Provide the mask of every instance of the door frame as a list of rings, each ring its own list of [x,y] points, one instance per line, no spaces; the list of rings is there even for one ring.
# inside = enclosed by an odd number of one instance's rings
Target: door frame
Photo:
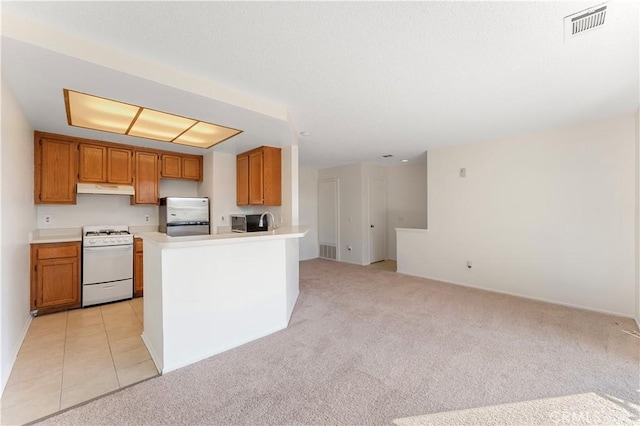
[[[387,182],[386,178],[371,176],[368,177],[367,206],[367,220],[366,227],[368,246],[367,254],[368,258],[367,264],[372,264],[372,241],[370,228],[371,224],[371,195],[372,181],[381,181],[383,185],[383,212],[384,218],[383,223],[384,227],[383,229],[384,251],[384,257],[383,262],[388,257],[387,230],[388,225],[387,224]]]

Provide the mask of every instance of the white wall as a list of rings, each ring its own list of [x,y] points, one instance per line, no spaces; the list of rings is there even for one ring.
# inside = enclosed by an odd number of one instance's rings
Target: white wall
[[[212,152],[212,176],[213,182],[222,183],[213,186],[212,209],[212,224],[215,230],[215,233],[229,231],[230,229],[230,219],[229,215],[233,213],[240,213],[239,209],[236,205],[236,155],[219,152]]]
[[[213,183],[214,181],[213,164],[214,151],[208,151],[203,156],[203,181],[197,184],[197,196],[209,198],[210,204],[210,233],[213,234],[217,233],[215,223],[216,213],[213,203],[214,198]]]
[[[130,205],[130,196],[115,195],[77,194],[77,205],[37,205],[37,228],[76,228],[89,225],[124,225],[135,226],[158,225],[159,218],[158,214],[159,206],[139,205]],[[159,190],[160,197],[171,196],[198,196],[198,183],[191,181],[161,179]],[[45,224],[44,220],[45,215],[51,216],[51,224]],[[145,215],[149,215],[151,222],[145,222]],[[33,164],[33,159],[29,160]]]
[[[640,330],[640,107],[636,114],[636,173],[636,250],[636,324]]]
[[[634,115],[509,139],[434,150],[428,154],[428,206],[429,230],[422,232],[417,244],[398,248],[399,272],[627,316],[635,316],[635,235],[630,231],[636,227],[635,202],[636,164]],[[406,265],[400,258],[419,252],[419,260]],[[458,177],[462,166],[467,170],[467,178]],[[473,261],[473,269],[467,269],[466,261]]]
[[[1,276],[0,289],[0,390],[4,390],[16,357],[30,321],[29,311],[30,285],[30,277],[29,232],[35,227],[36,215],[33,199],[33,130],[25,116],[20,109],[15,98],[3,78],[2,83],[1,121],[2,127],[0,153],[0,194],[1,198],[0,217],[0,259],[0,272]]]
[[[396,235],[395,228],[413,228],[426,229],[427,225],[427,165],[425,161],[418,163],[410,163],[387,167],[387,206],[388,210],[387,221],[387,230],[388,258],[396,260]]]
[[[300,260],[305,260],[317,258],[319,254],[318,229],[318,169],[300,167],[298,175],[299,179],[299,220],[300,224],[309,226],[310,228],[306,236],[299,240],[300,250]]]
[[[282,148],[282,173],[281,177],[282,193],[282,205],[281,209],[282,219],[282,223],[286,225],[299,225],[299,178],[298,155],[298,146],[292,145]]]

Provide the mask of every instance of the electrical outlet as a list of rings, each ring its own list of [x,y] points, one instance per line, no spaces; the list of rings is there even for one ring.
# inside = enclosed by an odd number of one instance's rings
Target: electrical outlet
[[[460,168],[460,169],[459,173],[462,178],[466,177],[466,168]]]
[[[150,222],[150,217],[149,215],[145,215],[144,218],[145,222]]]
[[[51,215],[44,215],[43,218],[43,223],[47,225],[52,223],[52,219]]]
[[[225,216],[221,216],[221,221],[224,222],[225,220]]]
[[[467,261],[467,268],[469,269],[473,268],[471,267],[473,266],[471,261]]]

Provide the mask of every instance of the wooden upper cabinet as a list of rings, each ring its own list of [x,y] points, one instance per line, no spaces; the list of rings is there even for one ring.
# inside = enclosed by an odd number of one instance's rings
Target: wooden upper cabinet
[[[107,153],[108,162],[107,173],[107,180],[109,183],[130,185],[132,182],[132,163],[133,151],[129,149],[117,148],[109,147]]]
[[[80,182],[93,183],[104,183],[123,184],[130,185],[132,182],[132,150],[124,148],[120,148],[94,144],[79,143],[79,174],[78,179]]]
[[[237,156],[237,205],[258,205],[277,206],[281,205],[281,149],[272,147],[264,146],[244,153]]]
[[[150,149],[120,144],[35,131],[34,138],[34,204],[76,204],[76,186],[78,182],[99,184],[104,183],[134,186],[135,194],[132,198],[132,204],[159,204],[159,178],[168,178],[198,181],[203,181],[203,156]]]
[[[203,180],[203,170],[202,157],[182,157],[182,178],[190,180],[201,181]]]
[[[249,154],[249,205],[260,205],[264,204],[264,181],[263,158],[263,151],[260,151]]]
[[[132,201],[133,204],[159,204],[159,199],[158,191],[159,183],[159,160],[157,152],[135,151],[134,157],[135,165],[134,184],[135,194]]]
[[[36,132],[34,138],[35,142],[34,151],[34,204],[76,204],[77,162],[77,142],[73,140],[58,139],[45,137]]]
[[[107,182],[107,147],[103,146],[81,143],[79,146],[79,174],[78,179],[81,182],[96,183],[103,183]]]
[[[282,185],[281,180],[281,149],[272,147],[263,147],[263,177],[264,205],[273,206],[281,206],[282,193],[281,189]]]
[[[162,159],[161,176],[163,178],[179,179],[201,181],[203,173],[202,168],[202,156],[192,156],[176,154],[162,154],[161,159]]]
[[[180,155],[175,155],[163,154],[162,158],[161,177],[166,178],[182,179],[182,163]]]

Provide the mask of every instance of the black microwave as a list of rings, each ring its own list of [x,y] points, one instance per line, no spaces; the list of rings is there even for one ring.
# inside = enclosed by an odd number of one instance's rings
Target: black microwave
[[[260,214],[247,214],[245,215],[231,215],[231,228],[233,232],[251,232],[268,231],[268,216],[263,217],[263,227],[259,226]]]

